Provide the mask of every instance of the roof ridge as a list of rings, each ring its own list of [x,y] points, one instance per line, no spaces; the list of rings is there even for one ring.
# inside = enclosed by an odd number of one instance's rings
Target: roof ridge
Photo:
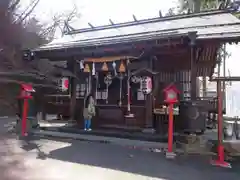
[[[172,15],[174,16],[158,17],[145,19],[134,21],[125,22],[121,23],[99,26],[91,28],[84,28],[71,31],[66,34],[66,35],[70,35],[82,33],[86,32],[102,30],[109,29],[117,28],[121,27],[134,26],[134,25],[150,23],[157,22],[165,21],[188,18],[201,16],[205,16],[218,14],[229,13],[232,11],[228,9],[224,10],[210,10],[204,11],[197,13],[184,14]]]

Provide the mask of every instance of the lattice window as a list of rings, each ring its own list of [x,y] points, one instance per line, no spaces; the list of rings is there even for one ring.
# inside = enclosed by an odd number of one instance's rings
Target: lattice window
[[[96,94],[96,100],[101,100],[102,99],[101,96],[101,92],[99,90]]]
[[[96,99],[99,100],[106,100],[108,95],[106,90],[100,90],[102,91],[98,91],[96,94]]]
[[[84,98],[86,91],[86,84],[77,84],[76,87],[76,97],[77,99],[82,98]]]
[[[101,96],[102,100],[106,100],[108,98],[108,94],[107,90],[105,90],[101,92]]]

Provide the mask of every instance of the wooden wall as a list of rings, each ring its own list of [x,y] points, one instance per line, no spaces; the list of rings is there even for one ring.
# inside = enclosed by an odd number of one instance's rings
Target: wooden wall
[[[127,124],[130,122],[126,122],[125,116],[127,113],[127,77],[125,77],[122,82],[122,106],[119,106],[120,96],[120,78],[115,78],[113,79],[108,91],[108,102],[103,98],[96,98],[97,108],[97,116],[93,120],[93,126],[98,127],[105,125],[111,125],[126,126],[124,125],[143,127],[145,119],[145,99],[138,100],[138,94],[139,84],[130,83],[132,87],[131,90],[131,112],[134,113],[137,120],[133,120],[132,124]],[[98,79],[98,85],[95,78],[92,79],[92,92],[95,96],[96,86],[97,85],[97,89],[98,93],[104,92],[106,90],[106,86],[103,81],[104,77],[104,72],[103,74],[99,74]],[[80,126],[82,127],[83,123],[83,119],[82,114],[80,114],[83,104],[84,99],[77,99],[76,113],[77,111],[76,117],[78,120]]]
[[[190,50],[188,44],[182,44],[178,46],[162,48],[160,52],[158,48],[152,52],[148,52],[148,54],[144,54],[139,60],[135,60],[129,67],[132,71],[143,68],[148,68],[158,73],[154,77],[153,87],[154,105],[155,107],[163,104],[163,89],[170,83],[174,82],[181,93],[180,99],[183,99],[189,95],[190,87]],[[145,99],[140,100],[137,95],[138,94],[139,84],[131,83],[131,102],[132,106],[131,110],[135,115],[135,120],[133,120],[132,124],[128,122],[124,116],[127,110],[127,80],[125,76],[122,85],[122,107],[119,106],[119,101],[120,81],[118,78],[114,78],[111,85],[109,87],[109,95],[108,104],[104,98],[97,99],[97,115],[93,122],[94,126],[98,127],[104,124],[117,125],[124,125],[144,127],[146,124],[146,103]],[[210,70],[214,67],[215,55],[217,50],[218,44],[214,45],[210,44],[210,48],[206,45],[198,47],[196,55],[197,55],[198,76],[205,75],[210,75]],[[61,112],[67,115],[69,114],[69,97],[65,99],[65,103],[48,103],[46,110],[50,111]],[[84,92],[81,96],[77,96],[75,111],[75,118],[79,121],[79,126],[83,127],[83,119],[82,115]],[[99,73],[98,83],[96,83],[96,78],[92,77],[92,93],[95,94],[95,91],[102,92],[107,88],[103,81],[105,72]],[[88,73],[81,73],[80,70],[77,74],[79,78],[77,84],[81,85],[84,84],[86,88]],[[107,65],[111,68],[111,63]],[[100,71],[99,67],[95,67]]]

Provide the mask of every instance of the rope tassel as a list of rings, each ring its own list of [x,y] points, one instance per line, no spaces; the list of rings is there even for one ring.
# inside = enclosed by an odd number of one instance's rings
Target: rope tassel
[[[96,75],[95,64],[93,61],[92,68],[92,75],[95,76]]]

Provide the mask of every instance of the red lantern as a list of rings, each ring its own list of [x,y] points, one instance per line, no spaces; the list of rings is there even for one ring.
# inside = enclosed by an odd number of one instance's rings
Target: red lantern
[[[68,79],[66,80],[64,80],[64,86],[67,90],[69,87],[69,83]]]
[[[69,87],[69,79],[65,77],[63,79],[62,77],[61,83],[61,87],[62,91],[67,91]]]
[[[164,89],[165,97],[165,102],[167,103],[171,103],[173,104],[178,102],[178,94],[180,93],[173,84],[172,84],[168,86]]]
[[[35,91],[32,86],[33,85],[27,84],[21,84],[21,88],[19,98],[22,99],[31,99],[32,97],[31,93],[34,92],[35,92]]]

